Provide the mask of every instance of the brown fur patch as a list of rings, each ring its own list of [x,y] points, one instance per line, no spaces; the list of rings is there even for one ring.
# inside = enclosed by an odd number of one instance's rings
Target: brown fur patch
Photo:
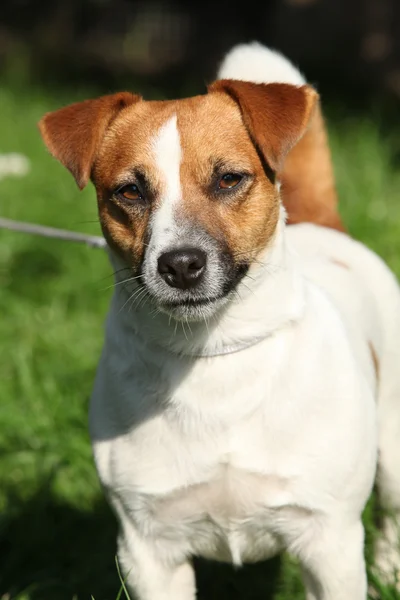
[[[158,130],[174,113],[174,102],[140,102],[118,116],[107,131],[93,167],[93,179],[97,192],[99,211],[103,232],[107,240],[135,270],[142,262],[146,246],[149,221],[152,213],[159,205],[163,188],[152,152],[151,141]],[[137,171],[143,174],[149,183],[149,188],[146,192],[146,203],[129,204],[118,200],[113,193],[118,187],[136,181]],[[121,218],[116,219],[117,212]]]
[[[374,347],[371,341],[368,341],[368,344],[372,360],[374,367],[375,372],[376,380],[379,381],[380,368],[378,356]]]
[[[106,96],[73,104],[44,116],[39,123],[39,127],[46,146],[55,157],[70,170],[81,189],[88,183],[93,162],[108,126],[120,111],[140,100],[140,96],[134,95],[128,92],[122,92]]]
[[[260,84],[245,81],[219,80],[209,87],[209,92],[224,92],[233,98],[240,108],[244,123],[257,147],[261,152],[266,162],[275,173],[280,171],[287,153],[291,150],[303,135],[315,106],[318,96],[315,90],[307,85],[299,87],[282,83]]]
[[[287,156],[281,176],[282,184],[282,199],[288,214],[288,223],[310,222],[341,231],[345,230],[338,212],[337,199],[332,162],[325,126],[319,104],[314,113],[309,127],[302,139],[297,143]]]
[[[183,157],[181,168],[185,215],[194,222],[200,223],[209,233],[227,247],[232,254],[237,257],[239,262],[253,258],[264,248],[275,230],[279,214],[279,200],[275,187],[265,176],[261,162],[253,145],[243,125],[240,112],[236,104],[225,94],[212,94],[202,98],[200,102],[188,106],[178,114],[178,127],[181,134]],[[248,174],[248,180],[233,193],[217,195],[212,188],[215,184],[212,171],[213,164],[221,160],[225,165],[220,172],[244,172]],[[197,126],[193,129],[193,115]]]

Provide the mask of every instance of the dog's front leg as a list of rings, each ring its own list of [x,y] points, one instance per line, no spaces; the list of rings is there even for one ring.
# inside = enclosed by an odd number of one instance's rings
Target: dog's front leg
[[[367,581],[363,551],[364,547],[364,534],[362,523],[358,523],[349,525],[334,523],[315,529],[311,539],[307,536],[307,541],[298,548],[297,554],[302,565],[303,573],[303,578],[307,593],[307,600],[367,600]]]
[[[156,543],[141,536],[131,524],[124,522],[118,541],[118,557],[126,584],[135,600],[195,600],[196,592],[194,571],[189,561],[181,561],[177,563],[172,557],[165,556],[161,557],[157,551]]]

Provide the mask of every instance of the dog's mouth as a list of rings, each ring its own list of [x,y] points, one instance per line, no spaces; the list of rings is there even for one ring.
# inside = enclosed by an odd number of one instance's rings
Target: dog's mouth
[[[156,297],[150,293],[149,298],[150,302],[155,305],[159,312],[163,313],[179,321],[201,321],[213,316],[217,310],[228,302],[230,294],[222,294],[200,297],[189,297],[178,299],[164,299]]]
[[[195,307],[204,306],[225,298],[223,294],[215,296],[202,298],[186,298],[188,299],[166,302],[161,304],[167,309],[171,309],[191,307]]]
[[[158,310],[163,313],[171,317],[177,321],[191,322],[199,321],[203,321],[214,316],[220,308],[228,302],[230,296],[214,296],[207,298],[203,298],[196,300],[192,299],[181,301],[162,303],[163,304],[157,303]]]
[[[159,311],[169,315],[178,320],[185,320],[198,321],[206,319],[213,316],[234,297],[236,288],[248,269],[244,269],[239,276],[227,281],[217,293],[211,294],[206,291],[198,295],[185,295],[181,297],[168,298],[150,293],[151,302],[156,305]]]

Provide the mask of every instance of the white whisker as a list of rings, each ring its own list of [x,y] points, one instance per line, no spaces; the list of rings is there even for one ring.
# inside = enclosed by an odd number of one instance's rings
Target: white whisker
[[[126,279],[116,282],[115,282],[111,285],[101,290],[102,291],[106,291],[112,288],[115,288],[120,285],[125,284],[132,281],[139,279],[141,276],[142,275],[137,275],[139,276],[130,277]]]
[[[193,336],[193,333],[191,329],[190,324],[187,317],[186,318],[186,323],[188,327],[190,335]]]
[[[146,288],[142,288],[141,291],[141,293],[137,294],[129,309],[130,310],[137,310],[139,307],[141,303],[141,301],[144,297],[146,300],[146,294],[147,296],[148,292]]]
[[[139,287],[139,290],[136,290],[129,296],[120,309],[119,312],[123,312],[122,311],[131,299],[137,294],[140,289]]]
[[[188,339],[184,325],[184,323],[185,322],[181,321],[182,329],[185,336],[186,341],[188,341]]]

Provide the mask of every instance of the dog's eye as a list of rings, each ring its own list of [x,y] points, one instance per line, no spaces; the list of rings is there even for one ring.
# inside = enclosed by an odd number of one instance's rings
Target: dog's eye
[[[240,175],[236,173],[225,173],[220,179],[218,185],[219,189],[227,190],[235,187],[242,181],[243,177]]]
[[[120,197],[121,199],[126,200],[133,202],[144,199],[137,185],[133,184],[129,184],[124,186],[118,190],[116,195]]]

